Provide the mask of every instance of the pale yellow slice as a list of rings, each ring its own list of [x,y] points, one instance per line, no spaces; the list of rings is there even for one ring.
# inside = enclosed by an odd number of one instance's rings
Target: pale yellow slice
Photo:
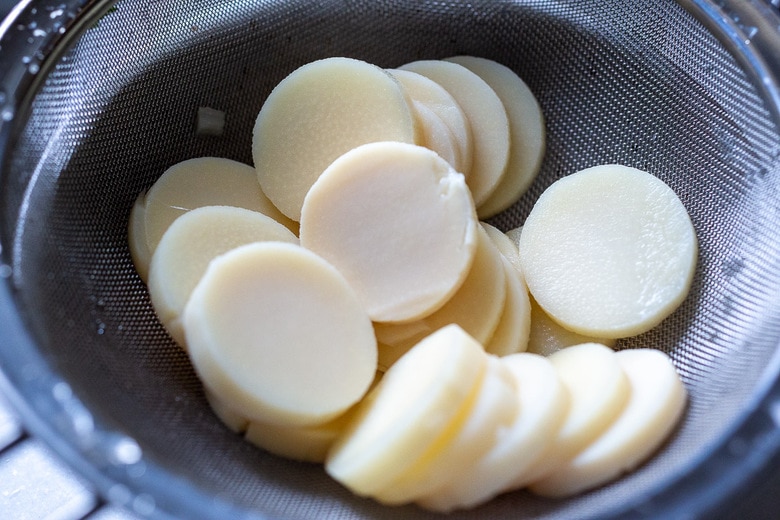
[[[463,177],[434,152],[423,147],[397,142],[380,142],[363,145],[348,152],[334,161],[312,186],[304,201],[300,230],[301,244],[327,259],[344,275],[357,293],[372,320],[391,322],[411,321],[430,314],[443,305],[460,288],[474,260],[477,240],[477,222],[474,206]]]
[[[475,204],[479,207],[490,197],[502,180],[507,168],[510,148],[510,132],[508,116],[503,104],[494,90],[477,75],[461,65],[440,60],[420,60],[403,65],[400,69],[412,71],[427,77],[445,88],[455,99],[464,112],[470,125],[473,142],[473,156],[471,169],[466,173],[468,184],[472,192]]]
[[[522,278],[522,268],[519,250],[516,242],[507,234],[502,232],[494,226],[485,222],[479,222],[485,230],[490,238],[502,254],[511,264]]]
[[[513,423],[518,413],[518,394],[514,378],[508,368],[495,356],[488,356],[486,372],[471,408],[460,424],[453,425],[411,468],[382,490],[376,493],[375,499],[386,504],[398,505],[411,502],[440,488],[490,450],[509,426]]]
[[[475,73],[487,83],[496,93],[505,107],[509,122],[511,141],[507,170],[500,183],[491,196],[478,207],[478,216],[483,219],[493,216],[508,208],[525,193],[535,178],[541,165],[545,147],[545,125],[541,108],[532,91],[516,73],[504,65],[492,60],[473,56],[455,56],[445,60],[463,66]]]
[[[246,417],[232,409],[228,404],[224,402],[207,389],[204,389],[207,401],[211,409],[222,423],[235,433],[243,434],[249,426],[250,421]]]
[[[330,448],[338,437],[345,429],[355,411],[356,405],[344,413],[324,423],[304,426],[289,426],[256,422],[249,423],[245,429],[245,440],[273,454],[293,460],[316,463],[323,463]],[[382,373],[377,372],[368,392],[381,380]]]
[[[417,122],[420,129],[420,139],[418,144],[434,151],[452,166],[457,171],[462,172],[463,170],[460,159],[459,146],[453,134],[444,122],[429,108],[425,105],[414,100],[412,104]]]
[[[471,127],[463,110],[455,99],[449,92],[436,82],[420,74],[407,70],[393,69],[387,71],[396,78],[412,101],[423,105],[434,113],[448,128],[452,134],[457,145],[457,161],[452,163],[456,170],[467,175],[471,169],[473,153],[473,140],[471,132]]]
[[[277,84],[264,103],[257,117],[253,132],[252,153],[259,181],[265,193],[283,213],[298,222],[304,198],[309,188],[330,163],[349,150],[362,144],[379,141],[417,142],[415,121],[402,87],[390,74],[373,64],[351,58],[335,57],[315,61],[301,66]]]
[[[369,496],[384,489],[407,471],[445,435],[464,422],[479,391],[487,366],[487,358],[481,346],[455,324],[439,330],[419,343],[388,370],[380,382],[359,405],[350,424],[331,449],[325,464],[326,472],[357,495]]]
[[[507,367],[515,379],[518,395],[518,412],[513,422],[501,431],[492,448],[471,465],[462,467],[447,484],[417,502],[424,507],[433,510],[443,512],[474,507],[489,500],[500,493],[514,489],[514,482],[523,476],[528,468],[544,458],[552,447],[569,408],[569,394],[549,360],[533,354],[519,353],[501,358],[501,362]]]
[[[240,207],[262,213],[280,222],[295,232],[298,224],[290,221],[279,211],[263,193],[258,183],[256,170],[248,165],[224,158],[210,157],[201,157],[182,161],[168,168],[147,192],[145,206],[145,225],[148,248],[153,254],[164,233],[174,220],[186,212],[199,207],[223,205]]]
[[[205,206],[190,211],[176,219],[166,231],[152,257],[149,270],[148,288],[152,304],[159,319],[176,342],[183,347],[187,348],[181,317],[191,293],[202,277],[211,261],[218,256],[236,247],[253,242],[267,241],[298,242],[298,238],[286,227],[269,217],[260,213],[241,208],[228,206]]]
[[[629,381],[616,357],[616,353],[607,347],[596,343],[588,343],[567,348],[547,357],[553,365],[571,397],[569,410],[566,418],[559,430],[555,444],[546,457],[535,464],[514,485],[518,487],[541,480],[569,461],[580,451],[605,431],[620,414],[629,400],[631,389]]]
[[[325,461],[328,451],[338,437],[342,433],[350,418],[349,412],[348,412],[322,424],[307,426],[286,426],[256,422],[249,423],[245,433],[245,439],[252,444],[278,456],[304,462],[321,463]]]
[[[534,483],[530,488],[534,493],[552,497],[570,496],[602,485],[635,468],[655,451],[668,436],[679,420],[684,410],[686,401],[686,391],[670,359],[660,351],[649,349],[619,351],[616,356],[631,385],[630,399],[618,418],[596,439],[570,461],[542,480]]]
[[[522,277],[506,258],[502,258],[506,275],[507,293],[503,310],[497,326],[492,336],[484,345],[486,352],[499,356],[503,356],[526,351],[528,344],[531,327],[531,307],[528,292]]]
[[[315,254],[296,245],[282,242],[263,242],[241,246],[214,259],[193,292],[185,309],[183,319],[190,358],[197,373],[206,388],[237,413],[253,421],[283,425],[307,425],[324,423],[343,413],[362,398],[374,378],[376,367],[376,343],[370,321],[351,288],[337,270]]]
[[[483,346],[491,339],[503,315],[508,285],[501,254],[488,237],[484,229],[477,227],[478,242],[474,261],[466,278],[456,293],[440,309],[425,317],[412,323],[376,323],[374,327],[380,347],[381,365],[387,366],[411,348],[424,337],[449,324],[457,324]]]
[[[565,328],[550,318],[534,299],[530,297],[531,317],[529,337],[527,345],[527,351],[544,356],[548,356],[564,348],[585,343],[599,343],[611,348],[615,347],[617,340],[613,338],[596,338],[576,333]]]
[[[541,195],[524,224],[519,243],[523,269],[530,292],[542,308],[555,320],[568,329],[588,336],[618,338],[639,334],[653,328],[678,307],[688,293],[694,274],[697,256],[697,240],[693,226],[684,206],[673,190],[657,177],[637,169],[619,165],[603,165],[584,170],[558,180]]]
[[[151,260],[151,253],[147,243],[145,221],[145,198],[146,192],[142,192],[136,199],[131,210],[128,228],[128,243],[129,249],[134,266],[142,281],[146,283],[148,279],[148,274],[149,264]]]

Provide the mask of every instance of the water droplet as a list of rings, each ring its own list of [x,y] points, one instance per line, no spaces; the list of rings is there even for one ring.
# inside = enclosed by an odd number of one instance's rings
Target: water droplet
[[[143,493],[136,496],[132,503],[132,506],[136,513],[140,514],[142,516],[149,516],[155,511],[156,507],[155,501],[153,497],[145,493]]]
[[[72,389],[67,383],[63,382],[59,382],[53,386],[52,390],[52,394],[55,399],[60,402],[64,402],[72,398]]]
[[[114,444],[112,452],[113,460],[116,464],[124,464],[128,465],[135,464],[141,460],[142,455],[142,451],[138,444],[133,439],[127,438],[122,438]]]
[[[64,26],[60,26],[57,31],[58,33],[63,34],[66,32],[66,28]]]
[[[37,24],[34,20],[27,25],[28,30],[29,29],[32,30],[37,28]]]
[[[30,74],[34,74],[33,75],[38,73],[40,69],[39,65],[35,63],[33,63],[29,65],[28,70]]]
[[[88,436],[94,432],[94,422],[90,413],[84,410],[78,410],[71,413],[73,428],[77,435],[84,437]]]
[[[13,108],[9,107],[4,107],[0,113],[0,118],[3,121],[7,122],[12,120],[14,116],[14,112]]]
[[[41,29],[35,29],[33,32],[33,36],[38,37],[44,37],[48,34],[47,33],[45,30]]]
[[[7,278],[11,277],[13,271],[10,265],[4,264],[0,264],[0,278]]]
[[[109,500],[113,503],[121,505],[125,505],[131,500],[132,496],[131,492],[126,486],[119,484],[115,484],[109,488],[107,495]]]
[[[100,322],[98,322],[97,333],[98,335],[102,335],[105,334],[106,329],[106,325],[104,323]]]
[[[64,13],[63,9],[59,8],[61,9],[56,9],[52,11],[51,12],[49,15],[51,19],[54,19],[60,16]]]
[[[21,59],[22,63],[26,64],[30,63],[31,59],[31,57],[29,56],[23,56]]]

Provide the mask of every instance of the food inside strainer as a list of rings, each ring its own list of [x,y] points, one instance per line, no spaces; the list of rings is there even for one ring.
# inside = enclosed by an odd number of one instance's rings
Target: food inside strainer
[[[667,316],[687,293],[695,266],[696,239],[674,193],[648,174],[612,164],[570,177],[588,181],[576,191],[588,200],[582,208],[556,196],[567,182],[555,183],[515,240],[476,220],[479,210],[465,185],[480,187],[486,215],[511,203],[505,191],[519,197],[535,174],[544,143],[543,133],[521,148],[532,159],[516,159],[518,118],[506,93],[525,94],[503,67],[481,59],[460,57],[445,62],[416,62],[400,69],[396,77],[426,85],[406,68],[457,83],[459,77],[505,94],[495,97],[505,114],[497,147],[474,136],[474,117],[459,86],[434,83],[416,96],[375,66],[344,58],[324,60],[290,75],[275,91],[271,116],[261,110],[252,140],[256,158],[273,149],[258,167],[259,184],[293,221],[300,219],[300,246],[291,231],[280,224],[292,245],[241,236],[222,249],[179,241],[195,251],[201,268],[185,307],[164,322],[185,318],[180,343],[189,345],[191,358],[217,415],[252,442],[276,454],[325,464],[326,471],[354,492],[388,504],[412,503],[442,511],[475,506],[501,493],[525,486],[542,495],[564,496],[600,485],[639,464],[661,444],[681,416],[686,393],[669,359],[658,351],[615,352],[602,344],[585,342],[544,358],[524,351],[530,334],[531,307],[525,281],[557,322],[582,332],[620,337],[645,330]],[[360,118],[398,121],[408,139],[373,141],[372,134],[351,127],[339,89],[329,85],[328,63],[369,77],[362,88],[388,88],[392,107],[374,111],[375,98],[361,102]],[[583,303],[576,283],[554,284],[571,274],[601,291],[604,300],[642,298],[630,324],[596,300]],[[172,277],[177,265],[176,254],[161,255],[186,218],[177,217],[151,252],[150,283],[160,263]],[[131,218],[132,242],[161,225],[141,203],[137,204],[147,219]],[[304,165],[325,163],[315,175],[284,179],[298,171],[302,144],[318,137]],[[548,254],[536,237],[549,235],[573,245],[567,257]],[[602,321],[594,329],[574,322],[555,305],[568,309],[581,307]],[[606,185],[619,192],[623,207],[617,216],[598,205]],[[436,153],[420,145],[434,142],[455,161],[480,165],[460,174]],[[234,228],[218,218],[209,224],[214,243],[232,235]],[[589,257],[596,250],[608,268],[597,277],[577,266],[604,267]],[[214,207],[204,192],[196,215],[229,210]],[[627,291],[624,280],[639,274],[639,293]],[[302,113],[283,114],[315,91]],[[543,132],[541,115],[530,109],[531,127]],[[338,299],[323,297],[323,287],[338,287]],[[352,77],[349,92],[358,95],[358,80]],[[368,391],[377,367],[385,371]],[[435,111],[429,99],[445,99]],[[161,298],[152,292],[152,302],[157,309]]]

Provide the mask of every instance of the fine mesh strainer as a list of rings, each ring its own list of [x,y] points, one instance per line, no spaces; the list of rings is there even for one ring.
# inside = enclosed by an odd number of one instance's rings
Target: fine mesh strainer
[[[284,461],[249,445],[223,427],[210,410],[188,360],[156,320],[144,285],[135,273],[126,244],[127,219],[135,197],[175,161],[212,154],[251,164],[251,131],[256,114],[269,90],[298,65],[327,56],[351,56],[391,68],[416,59],[470,54],[494,59],[516,70],[538,97],[546,117],[548,146],[541,173],[527,195],[491,222],[506,230],[522,223],[537,196],[556,178],[599,163],[622,163],[652,172],[676,190],[692,217],[701,244],[698,271],[688,300],[657,329],[619,344],[619,348],[654,347],[669,353],[691,393],[684,421],[656,456],[636,472],[612,484],[569,500],[543,500],[523,491],[505,495],[473,511],[454,514],[453,518],[579,518],[700,516],[710,514],[778,454],[780,440],[780,286],[780,14],[772,2],[757,0],[682,0],[324,1],[204,0],[24,1],[0,27],[0,165],[0,366],[29,427],[96,484],[107,499],[156,518],[429,518],[417,507],[387,508],[354,496],[326,476],[321,466]],[[226,112],[223,136],[197,135],[194,123],[199,106]]]

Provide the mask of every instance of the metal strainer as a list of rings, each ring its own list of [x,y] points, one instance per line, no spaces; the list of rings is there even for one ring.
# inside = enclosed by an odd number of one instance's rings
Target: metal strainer
[[[251,164],[251,131],[256,114],[271,88],[296,67],[318,58],[349,55],[390,68],[417,59],[469,54],[491,58],[514,68],[537,95],[546,116],[548,147],[541,174],[527,195],[492,222],[505,230],[520,224],[543,189],[559,177],[599,163],[621,163],[653,172],[675,189],[691,214],[700,242],[699,265],[692,292],[682,307],[657,329],[619,344],[619,348],[654,347],[670,353],[691,394],[684,422],[658,455],[636,472],[612,484],[569,500],[543,500],[523,491],[505,495],[473,511],[454,514],[452,518],[598,518],[709,514],[777,455],[780,444],[780,224],[780,13],[770,2],[757,0],[593,0],[413,1],[206,0],[30,1],[22,3],[0,28],[0,144],[2,156],[0,179],[0,365],[30,428],[97,485],[107,499],[159,518],[425,518],[432,516],[416,507],[388,508],[354,496],[326,476],[321,466],[284,461],[249,445],[223,427],[210,410],[185,353],[170,340],[155,317],[144,285],[135,273],[127,247],[127,221],[134,198],[175,161],[212,154]],[[221,137],[197,135],[194,122],[199,106],[225,111],[227,124]]]

